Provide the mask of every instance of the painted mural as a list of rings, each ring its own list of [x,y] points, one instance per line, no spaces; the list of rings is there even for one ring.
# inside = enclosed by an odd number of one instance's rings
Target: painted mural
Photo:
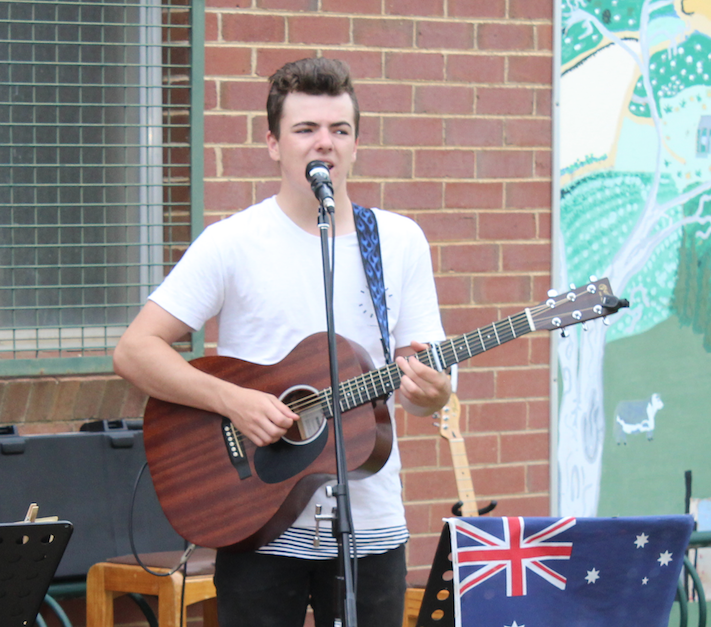
[[[684,471],[692,470],[694,496],[711,497],[711,143],[711,0],[560,0],[560,24],[557,162],[559,166],[558,232],[555,237],[555,283],[583,285],[590,275],[609,278],[615,293],[630,300],[631,308],[608,319],[609,326],[596,321],[557,343],[559,378],[557,463],[558,467],[558,514],[582,516],[682,513],[684,509]]]

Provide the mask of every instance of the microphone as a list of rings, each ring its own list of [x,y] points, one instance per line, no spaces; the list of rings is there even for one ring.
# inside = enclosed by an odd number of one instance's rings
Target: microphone
[[[331,213],[333,213],[335,206],[333,187],[331,181],[329,168],[324,162],[317,160],[313,160],[307,165],[305,174],[308,181],[310,182],[312,190],[322,206]]]

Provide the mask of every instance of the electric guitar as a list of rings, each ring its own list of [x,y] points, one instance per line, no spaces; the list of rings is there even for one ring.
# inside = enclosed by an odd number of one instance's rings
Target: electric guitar
[[[449,442],[450,450],[459,500],[452,508],[452,512],[455,516],[476,517],[491,512],[496,506],[498,502],[492,501],[484,508],[478,508],[477,501],[466,451],[465,442],[460,430],[459,423],[461,411],[461,403],[455,391],[453,391],[447,403],[437,414],[439,422],[439,434]]]
[[[277,537],[292,524],[319,486],[336,477],[335,452],[331,420],[333,413],[325,332],[305,338],[282,362],[268,367],[222,356],[203,357],[190,362],[196,368],[236,384],[274,394],[301,417],[279,442],[259,448],[235,429],[230,420],[213,413],[150,398],[144,414],[144,439],[147,459],[158,499],[171,525],[183,537],[196,545],[213,548],[226,547],[236,551],[255,549]],[[358,479],[378,471],[389,458],[393,435],[385,399],[400,386],[401,372],[395,363],[374,370],[365,349],[344,338],[336,338],[340,377],[339,396],[349,478]],[[606,278],[558,296],[554,294],[540,304],[482,328],[442,342],[416,354],[417,359],[439,371],[536,330],[553,330],[609,315],[628,305],[628,301],[615,297]]]

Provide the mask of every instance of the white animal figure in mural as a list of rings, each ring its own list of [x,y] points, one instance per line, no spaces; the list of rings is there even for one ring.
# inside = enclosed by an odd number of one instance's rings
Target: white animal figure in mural
[[[615,420],[614,431],[617,444],[627,443],[627,435],[637,433],[646,433],[649,441],[653,439],[656,413],[665,406],[659,394],[653,393],[648,400],[623,401],[618,404],[615,410]]]

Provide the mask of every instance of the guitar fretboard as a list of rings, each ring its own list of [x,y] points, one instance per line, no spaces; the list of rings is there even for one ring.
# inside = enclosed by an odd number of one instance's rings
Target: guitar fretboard
[[[418,352],[414,355],[420,362],[440,371],[535,330],[529,309],[518,314],[473,331],[431,346],[430,349]],[[395,362],[347,380],[339,385],[340,402],[338,407],[344,412],[377,399],[386,397],[401,386],[402,372]],[[325,414],[332,417],[332,391],[330,387],[319,393],[316,402],[320,403]]]

